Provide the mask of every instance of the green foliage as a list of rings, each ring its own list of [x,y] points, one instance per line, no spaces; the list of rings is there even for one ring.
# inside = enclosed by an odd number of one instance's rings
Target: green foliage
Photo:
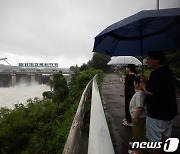
[[[59,102],[64,101],[68,95],[69,91],[67,84],[67,82],[63,75],[62,76],[62,72],[60,72],[58,73],[53,75],[52,85],[53,89],[54,89],[52,99],[53,97],[53,101],[58,103],[59,105]]]
[[[150,76],[151,70],[147,69],[144,69],[144,71],[143,75],[147,77],[149,77]],[[140,76],[142,74],[141,72]]]
[[[87,65],[88,65],[94,68],[95,69],[100,69],[104,71],[107,71],[110,67],[106,64],[110,61],[110,57],[99,53],[94,53],[91,61],[89,61]]]
[[[166,56],[166,61],[167,65],[170,65],[168,66],[176,68],[180,67],[180,51],[176,51],[176,52],[167,53]]]
[[[43,94],[43,99],[52,99],[52,95],[53,95],[51,91],[47,91],[43,92],[42,96]]]
[[[91,66],[87,64],[83,64],[80,68],[80,71],[84,71],[87,70],[91,68]]]
[[[22,149],[24,149],[28,142],[28,138],[30,134],[30,132],[33,126],[32,123],[30,123],[28,119],[24,118],[26,117],[28,113],[27,114],[26,110],[23,105],[18,105],[20,106],[16,106],[16,108],[4,116],[0,115],[3,120],[0,124],[0,139],[1,137],[0,144],[0,153],[16,153]],[[0,113],[4,112],[4,109],[1,109]]]
[[[77,83],[80,88],[84,88],[91,79],[97,74],[102,74],[102,71],[101,70],[89,69],[85,71],[81,71],[78,76],[77,79]]]
[[[173,73],[175,80],[175,85],[177,90],[180,91],[180,81],[178,80],[177,79],[177,78],[180,79],[180,68],[179,70],[180,64],[180,50],[176,50],[178,51],[167,53],[166,56],[166,64],[169,65],[169,66]]]
[[[68,133],[72,123],[73,118],[77,108],[81,94],[83,89],[79,90],[77,93],[73,93],[64,101],[58,105],[50,100],[46,99],[42,101],[36,98],[34,100],[30,99],[28,100],[28,104],[25,106],[21,104],[15,106],[17,107],[12,110],[5,108],[0,108],[0,153],[53,153],[51,154],[58,153],[62,153],[63,148],[67,138]]]

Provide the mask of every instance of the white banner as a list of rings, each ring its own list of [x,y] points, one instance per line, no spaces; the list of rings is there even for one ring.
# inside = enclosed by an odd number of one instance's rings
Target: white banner
[[[58,63],[19,63],[19,67],[58,67]]]

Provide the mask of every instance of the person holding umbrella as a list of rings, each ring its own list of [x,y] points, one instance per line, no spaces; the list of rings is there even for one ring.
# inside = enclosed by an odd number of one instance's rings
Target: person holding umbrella
[[[125,119],[123,119],[123,123],[121,123],[125,126],[132,126],[132,120],[129,109],[129,105],[132,97],[135,93],[134,86],[134,81],[136,76],[135,75],[136,71],[135,69],[135,65],[133,64],[128,64],[126,68],[127,76],[126,74],[125,80],[125,84],[124,82],[125,86]]]
[[[172,121],[174,118],[178,113],[177,106],[175,89],[173,81],[173,75],[170,69],[165,66],[165,56],[163,52],[161,51],[149,51],[147,57],[147,67],[154,70],[151,73],[148,81],[143,77],[142,76],[142,80],[144,83],[144,91],[146,94],[145,102],[147,106],[146,130],[146,136],[149,141],[154,142],[158,142],[162,141],[171,136],[172,128]],[[156,148],[150,150],[150,154],[158,154],[160,153],[160,149]]]
[[[165,55],[161,52],[147,53],[150,51],[156,50],[160,50],[166,52],[175,50],[180,49],[180,8],[168,8],[170,9],[150,10],[144,10],[137,13],[124,19],[109,26],[96,36],[93,51],[111,56],[142,56],[142,63],[144,55],[148,54],[147,66],[153,70],[147,83],[147,85],[144,89],[147,96],[146,100],[148,117],[147,118],[147,137],[150,141],[154,140],[156,141],[161,140],[162,136],[170,136],[172,127],[171,125],[171,121],[177,114],[177,106],[175,93],[173,83],[173,77],[172,73],[168,68],[164,66],[165,60]],[[154,129],[158,123],[163,126],[164,131],[156,132],[160,129]],[[154,154],[159,152],[156,148]],[[142,66],[142,73],[144,71]]]

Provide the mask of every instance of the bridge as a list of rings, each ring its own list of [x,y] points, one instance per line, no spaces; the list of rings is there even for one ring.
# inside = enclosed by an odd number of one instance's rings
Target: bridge
[[[16,66],[11,66],[1,65],[0,70],[0,87],[5,87],[14,86],[19,83],[22,82],[30,83],[47,84],[51,78],[53,74],[59,72],[60,70],[68,81],[69,81],[70,76],[73,72],[72,73],[69,69],[57,68],[41,68],[43,69],[37,68],[24,68]]]
[[[97,84],[97,76],[94,77],[87,85],[81,97],[78,108],[75,115],[67,140],[65,144],[63,154],[115,154],[127,154],[129,149],[131,148],[129,144],[130,141],[133,141],[132,131],[132,127],[126,127],[121,124],[124,117],[124,85],[119,80],[119,76],[116,74],[106,74],[103,81],[102,85],[101,94],[102,97],[100,97],[100,93]],[[180,114],[174,119],[173,124],[172,137],[180,138]],[[85,109],[88,104],[89,100],[91,100],[90,122],[88,124],[84,119],[85,113]],[[177,95],[178,107],[179,112],[180,110],[180,92]],[[177,151],[173,152],[176,154],[180,154],[180,146]],[[147,149],[144,149],[143,153],[147,153]],[[107,121],[111,121],[109,123],[107,126]]]

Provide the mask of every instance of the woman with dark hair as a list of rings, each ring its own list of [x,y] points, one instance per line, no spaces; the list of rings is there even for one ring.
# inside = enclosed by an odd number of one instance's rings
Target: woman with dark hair
[[[135,73],[136,75],[135,65],[133,64],[128,64],[126,68],[127,76],[126,74],[125,81],[125,119],[124,117],[123,122],[122,124],[126,126],[132,126],[132,120],[129,109],[129,105],[132,97],[135,93],[134,87],[133,83],[134,85],[135,76],[136,78]]]

